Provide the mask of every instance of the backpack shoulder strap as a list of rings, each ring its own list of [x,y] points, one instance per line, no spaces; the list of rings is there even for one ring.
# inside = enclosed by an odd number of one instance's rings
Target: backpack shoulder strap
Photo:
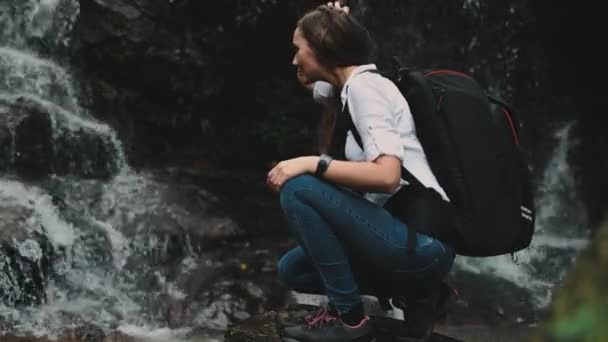
[[[348,106],[348,102],[344,103],[344,108],[341,114],[343,122],[341,124],[339,119],[336,127],[341,126],[343,131],[345,128],[344,135],[349,129],[362,151],[364,144],[363,146],[362,140],[353,122]],[[401,178],[407,181],[410,185],[419,189],[425,189],[426,187],[410,172],[401,164]],[[390,79],[390,77],[376,69],[364,71],[367,72],[381,75]],[[337,129],[336,132],[340,132]]]
[[[361,150],[365,149],[364,148],[362,140],[352,120],[348,107],[348,103],[345,103],[344,109],[341,114],[342,119],[346,123],[342,126],[346,128],[345,133],[350,130]],[[411,173],[401,164],[401,178],[405,179],[415,190],[426,190],[426,187]],[[415,250],[416,240],[416,231],[413,226],[408,226],[407,248],[406,249],[409,254],[413,254]],[[343,142],[341,150],[343,155],[344,152],[344,146],[345,142]],[[345,140],[345,134],[341,134],[342,139]]]
[[[344,110],[342,114],[347,123],[346,127],[350,130],[357,143],[359,147],[363,150],[363,143],[361,138],[353,122],[350,114],[348,109],[348,105],[346,103]],[[413,186],[422,189],[426,188],[415,176],[402,165],[401,166],[401,177]]]

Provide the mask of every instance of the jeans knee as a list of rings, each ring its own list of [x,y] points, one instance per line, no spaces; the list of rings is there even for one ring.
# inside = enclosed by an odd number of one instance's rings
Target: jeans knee
[[[293,284],[293,280],[294,275],[293,268],[289,260],[290,259],[288,254],[284,254],[277,264],[277,269],[278,277],[281,283],[287,288],[291,288]]]
[[[312,175],[308,174],[301,174],[286,181],[282,186],[280,190],[280,203],[282,208],[284,208],[290,204],[291,202],[300,200],[294,194],[301,190],[308,189],[312,189],[319,180],[319,179]]]

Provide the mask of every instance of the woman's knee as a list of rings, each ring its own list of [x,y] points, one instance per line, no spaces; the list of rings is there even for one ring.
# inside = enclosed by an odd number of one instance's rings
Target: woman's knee
[[[286,181],[282,186],[280,192],[280,203],[283,208],[290,205],[292,202],[301,200],[296,194],[303,190],[312,190],[314,187],[319,185],[320,180],[316,177],[312,175],[308,174],[301,174]]]
[[[277,271],[278,277],[280,281],[284,286],[289,287],[287,283],[290,283],[290,275],[288,262],[286,259],[286,255],[284,255],[279,261],[277,265]]]
[[[277,269],[278,277],[282,284],[288,288],[292,288],[295,282],[294,280],[297,276],[297,260],[294,260],[294,254],[292,250],[281,257],[277,264]]]

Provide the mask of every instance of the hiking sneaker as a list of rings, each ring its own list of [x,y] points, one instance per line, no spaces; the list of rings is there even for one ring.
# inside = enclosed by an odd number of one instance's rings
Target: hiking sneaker
[[[457,295],[456,291],[443,282],[439,282],[429,294],[423,297],[409,296],[394,296],[391,301],[393,306],[404,311],[404,320],[401,325],[395,328],[394,334],[400,338],[395,341],[420,342],[427,341],[432,334],[435,322],[444,319],[447,314],[447,309],[449,305]]]
[[[343,322],[333,307],[329,306],[327,308],[323,307],[319,309],[316,313],[307,317],[304,324],[285,327],[282,332],[282,340],[285,342],[369,342],[374,341],[373,330],[369,317],[365,316],[357,325],[351,326]]]
[[[432,304],[434,311],[434,317],[435,321],[444,320],[447,315],[448,307],[456,301],[459,295],[457,290],[451,287],[441,280],[436,286],[436,287],[426,299],[428,301]],[[396,296],[391,299],[392,304],[405,312],[408,308],[408,302],[410,301],[407,296]],[[390,304],[387,304],[388,300],[383,298],[384,303],[381,303],[381,305],[391,308]]]

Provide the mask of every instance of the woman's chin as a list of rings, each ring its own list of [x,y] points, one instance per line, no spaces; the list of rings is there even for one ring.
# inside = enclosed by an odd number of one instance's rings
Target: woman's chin
[[[297,76],[298,79],[301,83],[306,84],[310,83],[311,82],[310,78],[306,76],[301,73],[298,73]]]

